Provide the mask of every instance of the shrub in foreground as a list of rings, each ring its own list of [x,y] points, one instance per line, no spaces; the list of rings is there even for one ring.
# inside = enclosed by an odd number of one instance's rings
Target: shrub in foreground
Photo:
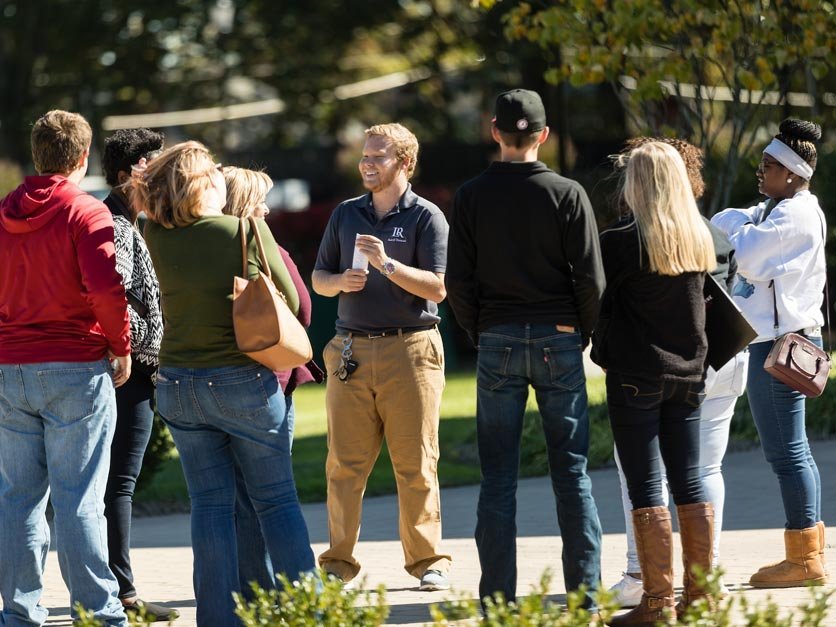
[[[291,583],[281,575],[279,590],[266,591],[254,586],[254,599],[248,602],[240,595],[235,595],[237,615],[245,627],[375,627],[383,625],[389,613],[385,600],[385,586],[381,585],[374,592],[345,590],[338,580],[326,580],[324,584],[313,578]],[[568,594],[565,607],[548,598],[551,573],[547,570],[529,595],[514,602],[486,600],[484,617],[478,601],[468,594],[460,593],[441,603],[430,605],[431,625],[471,627],[580,627],[604,625],[616,609],[611,596],[604,590],[598,596],[600,615],[592,615],[580,606],[584,595],[579,592]],[[813,586],[808,601],[792,611],[785,611],[770,597],[765,601],[754,604],[742,595],[732,594],[712,606],[706,601],[700,601],[691,606],[678,624],[688,627],[729,627],[740,625],[747,627],[822,627],[826,624],[830,600],[836,590]],[[712,596],[718,597],[722,572],[718,570],[707,577],[698,576]],[[77,608],[79,615],[74,627],[97,627],[101,624],[82,608]],[[131,616],[131,627],[149,627],[150,621],[140,614]]]

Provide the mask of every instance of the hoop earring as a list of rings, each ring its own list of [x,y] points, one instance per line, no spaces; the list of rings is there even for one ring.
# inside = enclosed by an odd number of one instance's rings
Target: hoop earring
[[[790,184],[792,183],[792,179],[790,178],[788,178],[786,182],[788,183],[786,184]]]

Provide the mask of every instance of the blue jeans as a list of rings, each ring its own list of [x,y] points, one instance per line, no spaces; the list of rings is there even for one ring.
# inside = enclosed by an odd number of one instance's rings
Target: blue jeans
[[[241,471],[236,469],[236,504],[235,511],[239,566],[239,577],[242,594],[248,599],[253,599],[250,583],[255,582],[263,589],[267,590],[276,587],[276,580],[269,554],[266,549],[255,509],[250,499]],[[295,416],[292,395],[286,395],[285,399],[286,405],[286,417],[291,447],[293,438],[293,428]]]
[[[162,367],[157,379],[157,409],[169,427],[179,453],[191,501],[191,529],[194,558],[194,584],[197,606],[197,623],[203,627],[240,625],[234,614],[232,593],[240,590],[235,522],[236,468],[240,471],[255,510],[274,569],[294,579],[314,568],[314,558],[298,499],[291,466],[290,445],[284,398],[275,375],[266,367],[254,365],[195,369]]]
[[[821,518],[821,483],[818,469],[812,455],[805,430],[805,396],[777,380],[762,368],[774,341],[751,343],[747,391],[750,405],[765,457],[777,476],[783,500],[788,529],[804,529],[814,526]],[[820,346],[822,338],[809,338]]]
[[[70,591],[71,606],[80,603],[105,625],[126,626],[126,618],[117,595],[118,583],[108,567],[107,533],[103,501],[109,465],[110,447],[116,420],[115,395],[106,360],[94,362],[61,362],[0,366],[0,593],[4,602],[0,626],[42,625],[49,613],[40,603],[43,588],[42,579],[50,539],[45,517],[45,508],[51,491],[62,576]]]
[[[575,590],[584,584],[588,590],[585,607],[594,608],[593,593],[599,589],[601,529],[588,475],[586,471],[589,437],[586,387],[580,334],[559,332],[550,324],[502,324],[489,329],[479,335],[477,378],[477,435],[482,478],[478,506],[475,536],[482,572],[479,588],[480,599],[501,592],[507,600],[515,600],[517,577],[516,554],[516,495],[523,421],[530,385],[534,388],[545,434],[552,485],[557,504],[557,515],[563,544],[562,555],[564,579],[567,590]]]

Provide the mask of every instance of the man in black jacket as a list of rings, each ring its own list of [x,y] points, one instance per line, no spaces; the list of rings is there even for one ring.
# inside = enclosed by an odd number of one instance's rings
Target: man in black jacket
[[[520,440],[529,386],[534,386],[543,424],[563,546],[563,569],[567,591],[586,586],[586,606],[594,610],[593,595],[599,586],[601,529],[586,470],[589,435],[586,388],[582,352],[597,321],[604,280],[596,223],[586,192],[577,182],[560,176],[537,159],[539,147],[548,138],[545,110],[537,92],[514,90],[498,95],[491,135],[501,148],[501,159],[458,189],[451,218],[446,279],[448,298],[458,321],[478,347],[477,429],[482,478],[475,536],[481,565],[480,598],[501,592],[507,600],[516,598],[516,495]]]

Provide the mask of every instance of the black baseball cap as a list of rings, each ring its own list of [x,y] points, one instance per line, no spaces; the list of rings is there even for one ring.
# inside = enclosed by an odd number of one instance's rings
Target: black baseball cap
[[[502,132],[518,133],[523,132],[527,133],[542,130],[546,125],[546,116],[545,109],[539,94],[533,91],[521,89],[516,89],[500,93],[496,98],[494,124]]]

